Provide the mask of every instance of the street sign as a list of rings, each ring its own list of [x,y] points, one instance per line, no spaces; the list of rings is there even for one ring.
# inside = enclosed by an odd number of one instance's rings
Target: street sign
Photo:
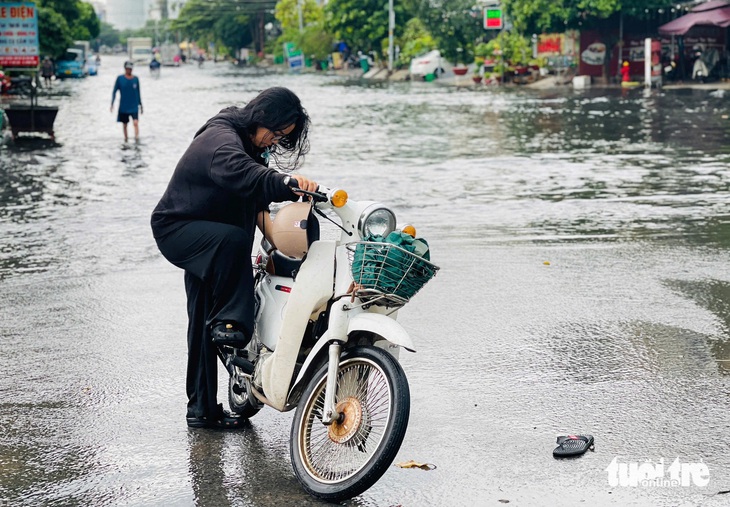
[[[290,70],[300,70],[304,65],[304,58],[302,54],[301,50],[297,49],[295,44],[287,41],[284,45],[284,56],[287,62],[287,66],[288,66]]]
[[[39,66],[38,18],[35,3],[0,3],[0,66],[8,68],[21,68],[26,67],[35,68]]]
[[[484,29],[494,29],[501,30],[503,27],[503,13],[501,8],[489,7],[484,9]]]

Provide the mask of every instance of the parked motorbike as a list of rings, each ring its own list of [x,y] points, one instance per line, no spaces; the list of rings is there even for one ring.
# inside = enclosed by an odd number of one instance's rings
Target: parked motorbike
[[[705,50],[698,46],[694,47],[694,56],[695,60],[693,65],[692,74],[692,79],[703,83],[707,81],[713,74],[715,67],[719,60],[717,50],[713,48],[708,50]]]
[[[11,77],[4,74],[0,70],[0,93],[7,95],[15,95],[28,96],[32,94],[32,89],[35,85],[35,84],[30,76],[17,76]]]
[[[396,232],[396,218],[391,209],[377,202],[356,202],[349,199],[345,191],[320,187],[316,193],[298,190],[311,200],[289,204],[264,223],[266,233],[254,264],[255,280],[255,329],[252,340],[243,350],[219,345],[219,355],[230,374],[228,402],[232,411],[250,419],[266,405],[282,412],[296,409],[290,435],[290,451],[294,472],[304,489],[312,496],[329,501],[341,501],[356,496],[371,487],[390,466],[404,439],[409,418],[410,398],[407,378],[398,360],[400,348],[415,351],[412,339],[396,320],[398,312],[440,269],[429,261],[426,242],[415,238],[415,229],[409,226]],[[342,231],[338,240],[320,240],[318,216],[335,224]],[[399,246],[391,238],[406,238]]]

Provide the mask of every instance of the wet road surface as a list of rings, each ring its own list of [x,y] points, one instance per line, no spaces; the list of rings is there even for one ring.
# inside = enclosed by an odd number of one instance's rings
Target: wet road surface
[[[400,320],[416,341],[418,353],[401,355],[412,393],[411,423],[397,460],[435,463],[435,471],[391,468],[376,485],[348,505],[524,505],[726,505],[730,488],[727,402],[730,391],[730,192],[730,103],[703,90],[645,95],[640,91],[468,91],[431,83],[363,84],[332,76],[263,74],[208,62],[204,67],[164,68],[158,81],[139,68],[144,106],[140,143],[125,143],[109,107],[114,77],[121,72],[123,58],[106,57],[98,76],[55,84],[40,105],[59,105],[55,143],[28,139],[0,151],[0,505],[318,505],[301,490],[290,467],[288,445],[291,415],[265,409],[239,434],[186,429],[185,420],[185,305],[182,273],[160,257],[149,231],[149,215],[194,132],[223,106],[240,105],[268,86],[285,85],[299,94],[312,119],[312,151],[302,172],[329,186],[343,186],[354,199],[378,199],[393,206],[401,223],[411,222],[430,243],[439,274],[401,313]],[[611,486],[607,469],[615,457],[622,463],[706,463],[710,480],[706,486]],[[597,447],[578,459],[557,461],[551,454],[557,434],[593,433]],[[226,398],[222,375],[220,401]]]

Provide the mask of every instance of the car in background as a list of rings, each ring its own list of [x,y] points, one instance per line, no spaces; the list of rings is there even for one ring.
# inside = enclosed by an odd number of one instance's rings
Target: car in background
[[[412,59],[410,63],[409,70],[411,80],[425,80],[429,81],[444,75],[444,74],[453,72],[453,66],[446,59],[442,57],[439,50],[433,50],[425,54]]]
[[[83,50],[76,48],[68,48],[62,58],[56,62],[56,68],[55,72],[58,79],[71,78],[85,78],[88,74],[88,68],[87,70]]]
[[[92,59],[91,57],[87,59],[86,64],[86,71],[89,76],[93,76],[97,75],[98,71],[98,68],[96,62],[93,58]]]

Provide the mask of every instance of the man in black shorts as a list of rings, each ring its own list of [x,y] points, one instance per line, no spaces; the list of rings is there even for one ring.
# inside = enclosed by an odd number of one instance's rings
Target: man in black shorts
[[[138,114],[143,113],[139,80],[137,77],[132,75],[133,63],[128,61],[124,65],[125,73],[117,77],[113,91],[110,111],[113,111],[114,101],[118,90],[120,94],[120,100],[117,121],[123,124],[124,141],[127,141],[128,137],[127,127],[131,116],[133,123],[135,135],[135,139],[139,139]]]

